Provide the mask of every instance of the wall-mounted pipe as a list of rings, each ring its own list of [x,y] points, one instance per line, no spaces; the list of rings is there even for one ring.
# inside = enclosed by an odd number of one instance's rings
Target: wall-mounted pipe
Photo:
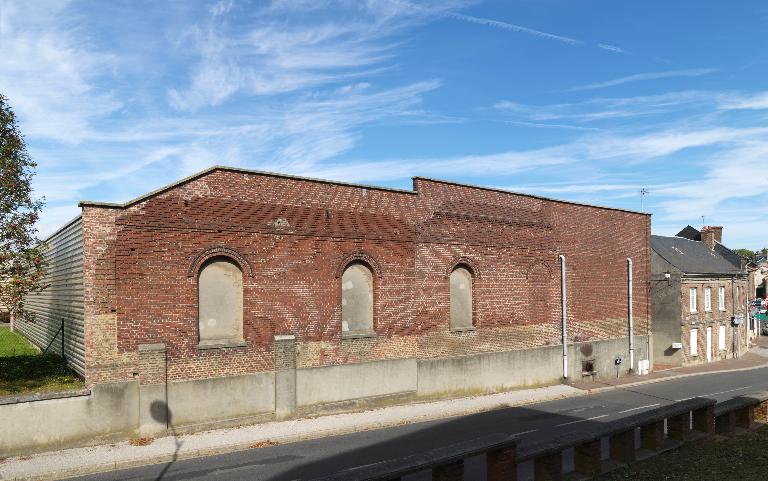
[[[567,302],[566,279],[566,262],[564,254],[558,256],[560,263],[561,287],[561,319],[562,341],[563,363],[563,378],[568,379],[568,357],[567,334]]]
[[[633,324],[633,263],[631,258],[627,258],[628,280],[628,326],[629,348],[629,352],[630,370],[634,370],[634,347]]]

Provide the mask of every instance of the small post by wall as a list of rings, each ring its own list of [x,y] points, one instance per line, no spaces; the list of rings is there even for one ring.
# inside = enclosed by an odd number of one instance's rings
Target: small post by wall
[[[296,411],[296,353],[295,336],[291,335],[274,335],[274,342],[275,388],[275,415],[277,419],[285,419],[294,416]]]
[[[169,403],[167,385],[167,363],[166,346],[163,342],[154,344],[139,344],[138,349],[138,375],[140,405],[139,420],[139,433],[143,436],[151,436],[165,431],[171,427],[171,410]]]

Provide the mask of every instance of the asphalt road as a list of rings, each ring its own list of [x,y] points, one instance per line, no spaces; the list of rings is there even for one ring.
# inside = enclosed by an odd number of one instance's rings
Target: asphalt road
[[[488,434],[500,433],[520,435],[520,446],[578,430],[588,430],[592,426],[693,397],[706,397],[719,401],[768,389],[768,367],[747,371],[702,375],[613,390],[595,394],[447,419],[332,437],[222,455],[130,469],[77,478],[81,481],[170,481],[185,480],[208,481],[276,481],[309,480],[343,470],[404,456]],[[466,479],[481,480],[485,478],[482,457],[466,462]],[[423,480],[424,476],[414,475],[408,481]]]

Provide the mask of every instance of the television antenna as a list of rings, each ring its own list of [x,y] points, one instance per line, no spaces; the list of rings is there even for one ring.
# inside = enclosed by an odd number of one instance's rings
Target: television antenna
[[[643,212],[644,210],[644,196],[650,193],[650,191],[644,187],[640,189],[641,201],[641,206],[640,211]]]

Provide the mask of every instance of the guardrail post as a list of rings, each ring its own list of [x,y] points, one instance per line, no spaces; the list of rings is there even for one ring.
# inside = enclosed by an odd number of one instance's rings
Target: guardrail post
[[[463,460],[459,460],[444,465],[433,467],[432,472],[432,481],[464,481],[464,464]]]
[[[715,428],[714,405],[710,405],[705,407],[697,409],[693,411],[693,429],[700,432],[708,434],[714,433]]]
[[[754,407],[754,419],[760,421],[764,422],[768,422],[768,401],[763,401]]]
[[[667,419],[667,428],[668,436],[672,439],[683,441],[689,438],[691,433],[690,420],[690,412],[685,412],[685,413],[673,416]]]
[[[664,422],[662,420],[641,426],[641,447],[644,449],[654,450],[655,451],[663,448],[665,436],[664,429]]]
[[[487,481],[516,481],[517,477],[516,446],[511,446],[492,451],[486,452]]]
[[[534,461],[534,477],[535,481],[560,481],[562,478],[562,451],[557,451],[559,452],[535,458]]]
[[[737,410],[735,413],[735,420],[736,426],[741,428],[748,429],[752,429],[754,426],[754,406],[747,406]]]
[[[731,436],[735,433],[736,417],[735,412],[731,411],[720,415],[716,417],[716,433],[722,435]]]
[[[612,460],[628,463],[634,462],[636,458],[635,453],[635,438],[634,429],[610,436],[610,456]]]
[[[575,446],[574,451],[574,469],[579,473],[589,475],[595,475],[601,473],[602,469],[601,450],[601,442],[599,438],[591,441]]]

